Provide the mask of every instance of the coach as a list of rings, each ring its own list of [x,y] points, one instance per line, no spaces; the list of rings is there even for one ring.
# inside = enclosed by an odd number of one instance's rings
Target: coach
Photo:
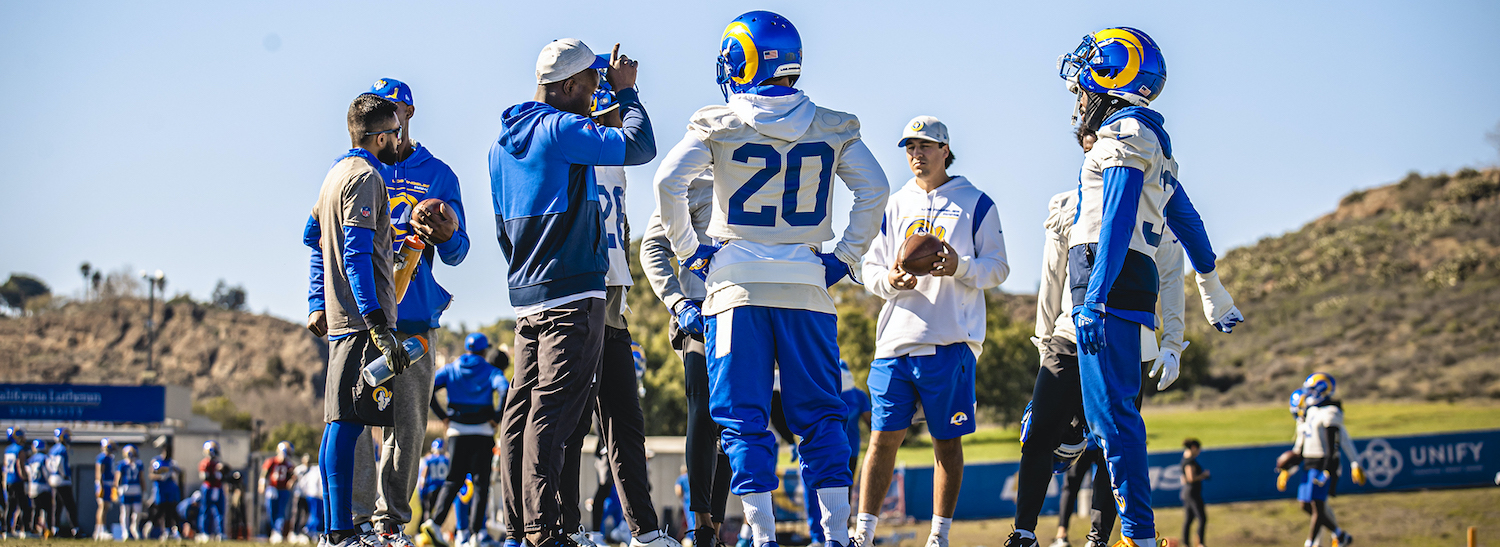
[[[514,105],[503,112],[501,133],[491,148],[489,159],[499,244],[509,264],[509,298],[516,311],[515,376],[503,412],[502,463],[506,468],[504,490],[508,526],[523,531],[533,547],[552,547],[572,545],[562,529],[558,494],[566,440],[590,405],[589,389],[600,369],[604,333],[605,277],[609,264],[593,170],[594,165],[641,165],[655,157],[655,143],[649,120],[634,90],[638,63],[618,54],[617,43],[609,61],[597,56],[578,39],[556,40],[543,48],[536,64],[537,88],[535,100]],[[589,119],[592,98],[600,80],[596,69],[607,67],[608,82],[616,89],[624,120],[621,129],[602,127]]]

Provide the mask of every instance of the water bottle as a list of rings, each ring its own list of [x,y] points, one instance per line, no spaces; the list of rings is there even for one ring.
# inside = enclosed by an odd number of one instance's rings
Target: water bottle
[[[371,386],[378,386],[386,382],[395,375],[394,371],[389,367],[385,356],[381,355],[361,370],[362,379]],[[403,343],[403,348],[413,362],[424,356],[427,351],[427,342],[423,336],[412,336]]]
[[[400,250],[396,253],[394,263],[395,269],[394,284],[396,291],[396,299],[398,303],[402,301],[416,270],[422,254],[425,249],[425,243],[413,234],[405,238]]]

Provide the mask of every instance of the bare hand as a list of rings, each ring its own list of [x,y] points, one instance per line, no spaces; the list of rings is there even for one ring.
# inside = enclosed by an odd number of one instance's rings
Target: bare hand
[[[918,280],[916,276],[904,271],[898,263],[888,272],[888,282],[895,288],[899,290],[908,290],[913,289],[916,285]]]
[[[616,90],[631,88],[635,87],[637,78],[638,62],[618,53],[621,45],[616,42],[611,53],[611,60],[606,76],[609,83]]]
[[[326,312],[323,310],[316,310],[309,315],[306,327],[310,331],[316,336],[321,338],[325,336],[327,332],[327,327]]]
[[[454,232],[453,225],[433,216],[425,210],[413,216],[410,225],[420,238],[427,242],[435,244],[441,244],[449,240]],[[446,212],[450,209],[445,206],[442,210]]]
[[[936,254],[941,259],[935,262],[930,274],[935,277],[950,276],[955,274],[959,260],[959,256],[955,249],[946,242],[943,242],[944,249]]]

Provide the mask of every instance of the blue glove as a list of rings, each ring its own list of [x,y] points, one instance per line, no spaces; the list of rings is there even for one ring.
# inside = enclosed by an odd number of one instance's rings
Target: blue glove
[[[698,248],[688,262],[687,269],[702,280],[705,281],[709,272],[708,268],[713,254],[717,252],[720,247],[700,244]]]
[[[1078,349],[1086,354],[1098,354],[1105,348],[1104,331],[1104,320],[1105,310],[1103,304],[1085,304],[1076,306],[1072,309],[1072,316],[1075,323]]]
[[[704,333],[705,327],[701,310],[698,303],[692,300],[685,300],[678,306],[678,310],[675,313],[679,328],[689,333],[700,335]]]
[[[832,253],[817,253],[825,268],[825,286],[831,287],[846,276],[850,275],[850,266],[839,259]]]

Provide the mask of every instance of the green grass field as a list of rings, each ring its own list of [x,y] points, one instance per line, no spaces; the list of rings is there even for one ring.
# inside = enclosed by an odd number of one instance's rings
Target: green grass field
[[[1283,404],[1274,406],[1198,409],[1182,407],[1145,408],[1144,413],[1151,451],[1177,449],[1185,437],[1197,437],[1206,448],[1284,443],[1290,443],[1293,437],[1293,422]],[[1386,436],[1495,428],[1500,428],[1500,403],[1480,402],[1450,403],[1394,403],[1350,402],[1345,404],[1345,422],[1354,437]],[[1020,458],[1020,446],[1017,427],[990,427],[965,438],[965,462],[1014,461]],[[931,449],[927,439],[923,438],[899,451],[899,461],[912,466],[926,466],[932,463]]]

